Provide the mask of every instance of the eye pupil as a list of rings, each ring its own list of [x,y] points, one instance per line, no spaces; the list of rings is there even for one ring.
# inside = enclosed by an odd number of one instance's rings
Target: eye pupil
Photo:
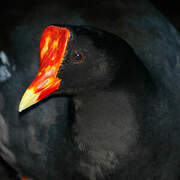
[[[75,51],[72,56],[72,59],[77,62],[79,62],[83,61],[84,57],[84,53],[81,51]]]
[[[80,60],[82,57],[82,55],[78,53],[75,55],[77,60]]]

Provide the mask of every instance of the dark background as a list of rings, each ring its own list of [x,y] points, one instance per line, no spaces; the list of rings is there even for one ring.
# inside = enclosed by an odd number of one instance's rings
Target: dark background
[[[43,3],[46,3],[53,2],[51,3],[58,2],[57,0],[34,0],[30,1],[26,0],[22,1],[13,1],[9,0],[3,2],[3,7],[1,4],[0,11],[1,16],[3,16],[4,22],[15,23],[23,16],[29,11],[33,9],[34,6],[39,5],[43,5]],[[180,6],[180,2],[176,0],[167,1],[163,0],[151,0],[150,2],[158,9],[169,19],[172,24],[174,24],[177,29],[180,30]],[[84,8],[87,6],[92,6],[99,2],[98,1],[98,0],[85,1],[83,0],[77,0],[75,1],[71,0],[70,3],[70,4],[76,8]],[[122,0],[124,1],[126,0]]]
[[[179,32],[180,30],[180,2],[178,1],[173,0],[171,1],[155,0],[151,0],[151,1],[156,8],[157,8],[169,19],[171,23],[175,25],[175,26],[178,30]]]

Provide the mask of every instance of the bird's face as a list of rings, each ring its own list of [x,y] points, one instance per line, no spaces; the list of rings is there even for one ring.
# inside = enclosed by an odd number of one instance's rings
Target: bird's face
[[[80,93],[83,91],[90,91],[93,89],[103,88],[110,81],[109,70],[109,65],[106,60],[106,53],[101,46],[104,46],[103,40],[104,32],[92,29],[88,27],[68,26],[58,27],[60,26],[48,26],[44,31],[41,37],[39,51],[39,57],[40,67],[38,73],[33,81],[27,89],[22,98],[19,107],[20,112],[23,110],[40,101],[52,93],[58,90],[58,92],[71,95]],[[95,42],[94,39],[98,39]]]

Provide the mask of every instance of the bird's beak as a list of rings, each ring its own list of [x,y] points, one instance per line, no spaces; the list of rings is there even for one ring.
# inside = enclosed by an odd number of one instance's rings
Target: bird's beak
[[[27,89],[24,94],[21,100],[19,107],[19,112],[29,107],[43,99],[50,94],[58,89],[60,85],[61,79],[57,78],[57,74],[63,61],[64,56],[66,51],[68,42],[70,37],[70,30],[66,28],[62,27],[52,26],[48,26],[44,31],[41,37],[40,44],[40,48],[39,46],[40,52],[39,51],[40,66],[39,71],[37,75],[31,84]]]

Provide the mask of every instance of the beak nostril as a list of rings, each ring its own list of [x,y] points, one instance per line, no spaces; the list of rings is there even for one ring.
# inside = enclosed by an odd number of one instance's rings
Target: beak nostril
[[[37,89],[39,89],[48,82],[49,82],[49,79],[46,80],[37,87]]]

